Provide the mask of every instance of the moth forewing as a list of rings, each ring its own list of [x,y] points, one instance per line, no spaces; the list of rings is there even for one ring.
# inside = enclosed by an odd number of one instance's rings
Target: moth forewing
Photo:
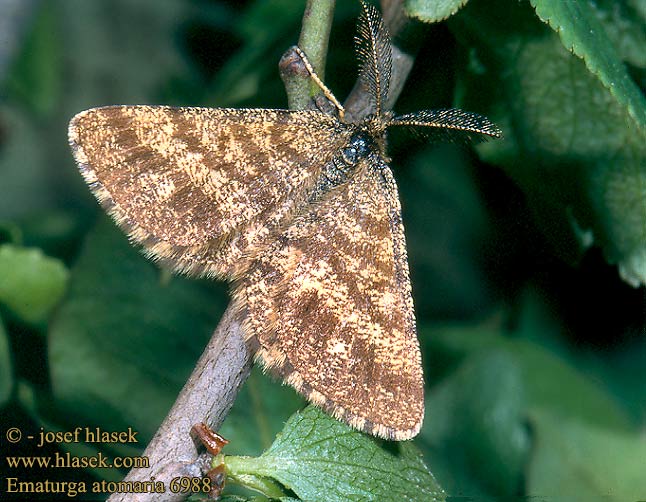
[[[322,167],[347,141],[348,129],[336,120],[319,112],[254,109],[177,108],[161,106],[112,106],[83,111],[71,120],[69,134],[71,146],[82,173],[98,200],[135,242],[142,244],[147,255],[167,263],[180,272],[226,278],[238,277],[248,266],[249,258],[258,253],[273,240],[278,229],[287,224],[313,189]]]

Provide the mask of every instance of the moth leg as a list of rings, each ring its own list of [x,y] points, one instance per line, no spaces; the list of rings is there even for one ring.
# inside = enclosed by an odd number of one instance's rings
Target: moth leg
[[[302,60],[305,67],[314,83],[319,87],[327,99],[334,104],[338,111],[339,118],[342,122],[344,119],[345,109],[333,94],[331,90],[323,83],[316,73],[303,50],[296,46],[293,48]]]

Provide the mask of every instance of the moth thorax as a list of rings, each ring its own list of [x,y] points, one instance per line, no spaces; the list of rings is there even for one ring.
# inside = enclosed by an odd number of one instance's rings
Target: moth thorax
[[[354,171],[360,160],[369,156],[375,147],[374,139],[365,131],[358,131],[353,134],[347,144],[342,148],[338,152],[322,169],[320,176],[310,197],[310,201],[317,201],[332,189],[341,185],[346,182]]]

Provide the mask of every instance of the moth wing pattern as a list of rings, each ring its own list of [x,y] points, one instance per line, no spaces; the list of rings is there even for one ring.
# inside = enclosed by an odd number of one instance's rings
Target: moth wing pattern
[[[387,439],[404,440],[417,435],[423,419],[423,382],[420,351],[416,331],[400,205],[395,182],[389,167],[379,157],[380,166],[369,159],[363,159],[347,182],[331,190],[325,198],[297,217],[269,251],[258,260],[247,276],[238,283],[234,295],[241,309],[246,309],[245,335],[257,352],[256,357],[271,373],[281,377],[311,401],[338,418],[358,429]]]
[[[168,263],[181,272],[228,278],[236,277],[244,272],[249,261],[272,241],[277,230],[287,224],[306,199],[318,178],[321,167],[347,139],[342,124],[321,112],[254,109],[225,109],[155,106],[126,106],[96,108],[82,112],[72,119],[69,130],[70,144],[83,175],[96,197],[135,242],[142,244],[148,256]]]

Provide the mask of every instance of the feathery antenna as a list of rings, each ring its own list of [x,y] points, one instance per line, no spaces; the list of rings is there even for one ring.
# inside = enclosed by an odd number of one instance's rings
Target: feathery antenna
[[[382,114],[387,100],[392,69],[392,50],[389,33],[379,13],[373,5],[361,1],[362,11],[358,21],[358,33],[355,38],[356,48],[360,63],[359,70],[359,76],[363,84],[371,94],[374,100],[375,111],[378,116]]]

